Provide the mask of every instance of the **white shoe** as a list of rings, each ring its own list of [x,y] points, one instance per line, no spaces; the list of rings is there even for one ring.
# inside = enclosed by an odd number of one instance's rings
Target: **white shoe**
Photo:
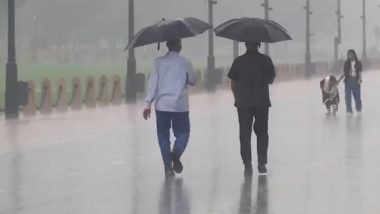
[[[357,116],[361,116],[363,114],[361,112],[357,112]]]
[[[347,112],[347,116],[349,116],[349,117],[353,116],[353,113],[349,112]]]

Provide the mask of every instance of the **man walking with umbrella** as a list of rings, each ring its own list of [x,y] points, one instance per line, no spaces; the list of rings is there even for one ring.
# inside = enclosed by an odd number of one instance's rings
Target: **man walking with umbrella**
[[[190,131],[189,112],[189,104],[188,85],[193,86],[196,82],[196,76],[191,63],[179,54],[182,48],[181,40],[175,40],[166,42],[169,51],[166,55],[157,59],[154,64],[154,70],[150,77],[149,85],[145,101],[146,106],[142,115],[146,121],[151,115],[151,105],[155,101],[156,119],[158,140],[165,168],[165,175],[170,177],[176,174],[173,172],[180,173],[184,170],[180,159],[185,150],[189,140]],[[171,127],[176,138],[173,148],[171,150],[170,132]]]
[[[231,88],[233,92],[238,113],[240,130],[240,144],[241,154],[245,168],[245,175],[252,175],[251,141],[252,125],[257,137],[258,171],[261,173],[266,173],[267,156],[269,136],[268,135],[268,120],[269,108],[271,104],[269,93],[269,84],[273,83],[275,76],[274,66],[272,61],[269,57],[258,52],[260,46],[260,42],[272,43],[282,41],[291,40],[291,38],[285,29],[280,25],[274,21],[255,18],[242,18],[238,19],[233,19],[225,22],[219,26],[214,30],[217,36],[226,38],[246,43],[247,53],[235,59],[228,75],[231,80]]]
[[[266,173],[267,156],[269,136],[268,135],[268,122],[269,108],[271,105],[269,93],[269,84],[273,83],[275,76],[274,66],[271,59],[269,57],[258,52],[258,48],[260,47],[260,43],[254,43],[246,42],[247,53],[235,59],[228,76],[231,80],[231,87],[235,100],[235,105],[237,108],[240,130],[240,147],[241,155],[245,168],[244,175],[252,175],[251,141],[252,125],[257,138],[258,169],[259,173]],[[253,123],[253,118],[256,121]]]
[[[145,101],[146,105],[142,115],[146,121],[151,115],[151,106],[154,101],[155,103],[157,130],[158,140],[165,168],[165,175],[170,177],[175,176],[175,172],[180,174],[183,170],[183,166],[180,159],[185,150],[189,140],[190,130],[188,85],[194,86],[196,82],[196,76],[191,63],[185,58],[180,55],[182,47],[181,39],[195,36],[203,33],[211,27],[207,22],[191,17],[187,17],[182,19],[170,20],[163,19],[157,23],[144,28],[137,33],[129,43],[126,49],[140,47],[146,45],[167,41],[166,44],[169,50],[165,56],[157,58],[154,64],[154,70],[151,74],[147,94]],[[173,148],[171,148],[170,133],[171,127],[176,138]]]

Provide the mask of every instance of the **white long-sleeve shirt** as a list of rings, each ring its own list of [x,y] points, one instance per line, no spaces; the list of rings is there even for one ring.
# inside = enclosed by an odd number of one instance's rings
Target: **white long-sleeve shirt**
[[[189,112],[189,104],[188,85],[194,85],[196,82],[196,76],[192,64],[185,58],[181,56],[176,52],[169,52],[164,56],[160,57],[155,60],[154,69],[150,77],[146,99],[145,98],[146,108],[150,109],[153,102],[155,102],[155,108],[157,111],[174,112]]]

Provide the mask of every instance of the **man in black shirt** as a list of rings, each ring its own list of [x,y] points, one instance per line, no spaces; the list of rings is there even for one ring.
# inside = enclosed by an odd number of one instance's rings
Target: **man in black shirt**
[[[252,125],[257,138],[258,169],[259,173],[266,173],[268,142],[269,138],[268,133],[268,120],[269,108],[271,104],[269,93],[269,84],[272,84],[276,75],[275,74],[274,66],[272,61],[269,57],[258,52],[261,43],[246,43],[247,53],[235,59],[228,76],[231,80],[231,87],[235,100],[235,105],[237,109],[239,119],[241,155],[245,166],[245,175],[252,175],[251,141]],[[253,125],[254,118],[255,120]]]

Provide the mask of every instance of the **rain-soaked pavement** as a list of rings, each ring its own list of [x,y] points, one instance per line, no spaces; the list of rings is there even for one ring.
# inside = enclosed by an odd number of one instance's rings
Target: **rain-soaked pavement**
[[[203,94],[191,96],[191,117],[192,127],[191,141],[183,159],[185,171],[173,180],[165,180],[158,144],[156,143],[154,118],[148,122],[142,120],[140,106],[124,106],[104,108],[26,119],[15,122],[0,121],[0,214],[7,214],[155,214],[299,214],[380,214],[379,194],[380,190],[380,123],[379,72],[365,73],[363,85],[363,102],[364,110],[362,116],[346,117],[343,99],[337,118],[327,118],[320,99],[319,80],[278,83],[271,88],[273,105],[270,114],[269,174],[260,176],[256,172],[251,179],[244,177],[239,151],[237,117],[229,91],[220,91],[212,95]],[[342,99],[344,95],[342,84],[340,90]]]

